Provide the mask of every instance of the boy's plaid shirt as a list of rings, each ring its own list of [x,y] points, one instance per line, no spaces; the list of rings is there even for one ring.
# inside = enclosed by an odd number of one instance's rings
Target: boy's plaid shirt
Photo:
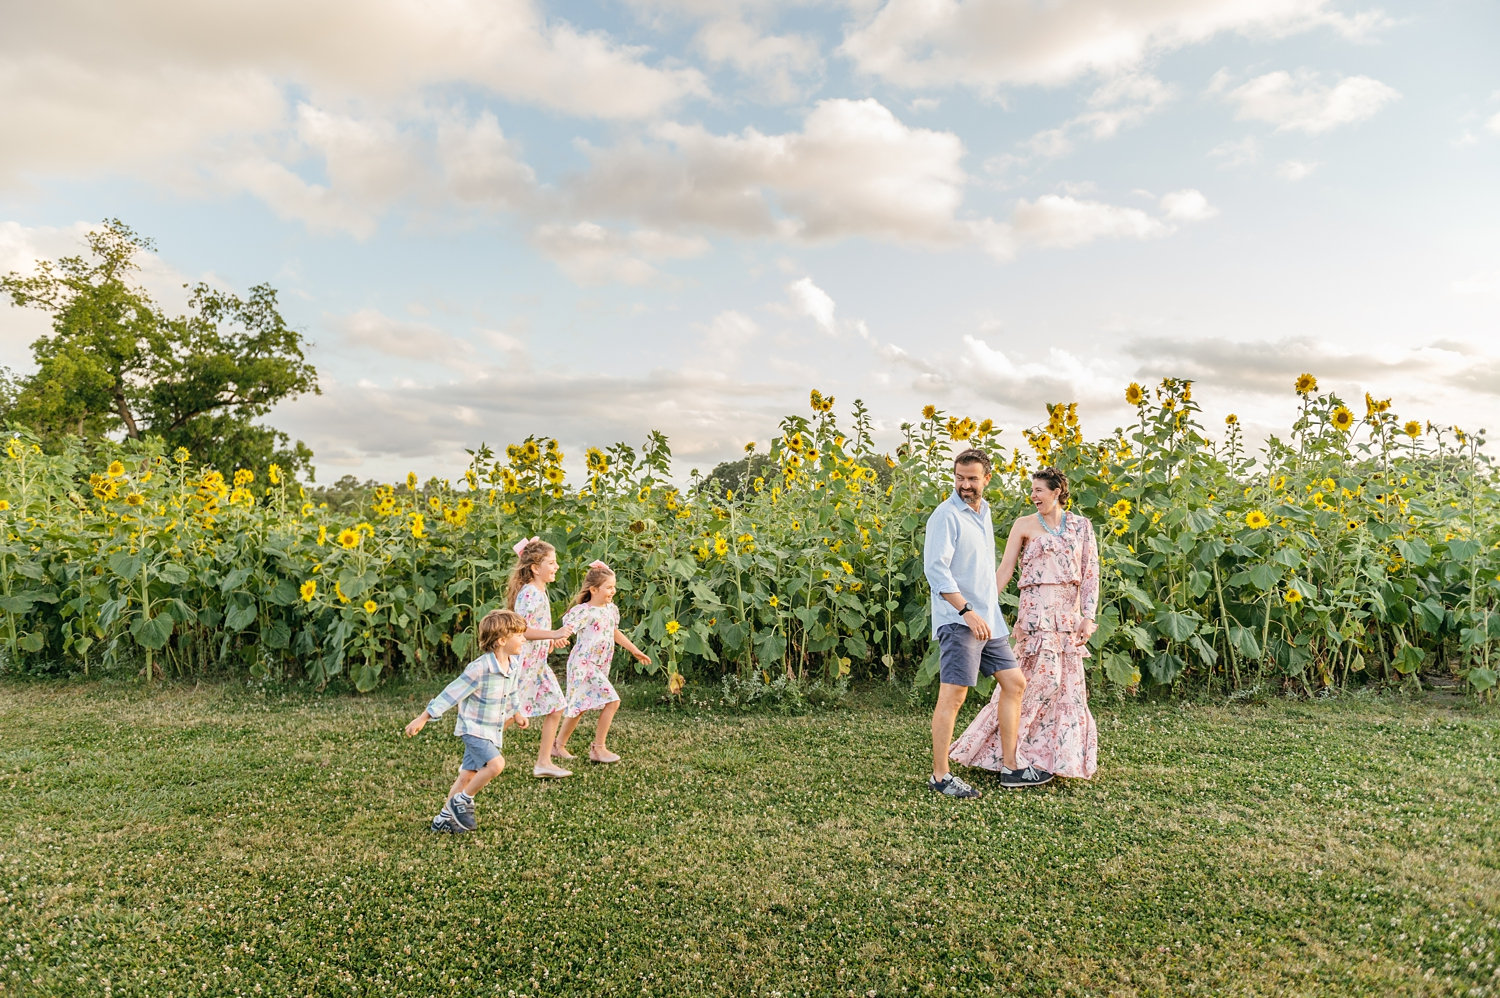
[[[502,745],[504,722],[519,709],[519,683],[521,671],[518,655],[504,664],[492,653],[487,653],[469,664],[460,675],[429,703],[426,711],[434,720],[451,707],[457,705],[454,735],[473,735]]]

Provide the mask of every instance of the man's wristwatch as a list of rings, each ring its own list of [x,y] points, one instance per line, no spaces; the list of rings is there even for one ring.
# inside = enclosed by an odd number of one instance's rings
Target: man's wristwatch
[[[960,617],[974,610],[971,604],[966,601],[962,607],[957,610]]]

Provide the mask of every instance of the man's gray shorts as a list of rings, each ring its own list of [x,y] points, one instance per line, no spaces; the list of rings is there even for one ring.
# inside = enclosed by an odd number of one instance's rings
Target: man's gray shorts
[[[1018,668],[1018,664],[1012,652],[1007,636],[993,637],[984,643],[975,639],[969,627],[961,623],[942,625],[937,631],[940,656],[940,683],[973,688],[981,674],[988,677],[1002,671]]]

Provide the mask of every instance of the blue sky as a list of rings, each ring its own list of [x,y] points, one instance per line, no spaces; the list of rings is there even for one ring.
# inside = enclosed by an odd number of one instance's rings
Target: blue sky
[[[64,0],[9,12],[0,53],[0,271],[77,250],[86,227],[115,215],[158,242],[142,280],[171,307],[183,281],[206,280],[241,291],[264,280],[281,290],[284,315],[308,335],[325,392],[281,406],[270,421],[313,446],[321,478],[456,473],[466,447],[545,433],[577,459],[585,446],[668,432],[682,472],[737,455],[818,388],[845,403],[864,398],[888,439],[925,403],[997,421],[1015,446],[1049,401],[1078,400],[1087,433],[1101,435],[1126,419],[1126,382],[1195,377],[1212,426],[1233,410],[1253,434],[1285,430],[1294,409],[1290,380],[1306,369],[1351,401],[1370,390],[1404,416],[1479,429],[1500,415],[1500,64],[1500,6],[1478,0],[1392,7],[1327,0],[802,1],[652,0],[546,5],[528,0],[203,4],[172,0],[113,5]],[[0,309],[0,363],[25,371],[42,316]]]

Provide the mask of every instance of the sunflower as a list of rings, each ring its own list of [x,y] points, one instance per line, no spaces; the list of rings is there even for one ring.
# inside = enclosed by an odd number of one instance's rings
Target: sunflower
[[[1125,395],[1127,403],[1134,406],[1139,406],[1143,404],[1145,400],[1145,393],[1142,387],[1138,383],[1132,382],[1125,391]]]
[[[977,431],[980,436],[987,436],[993,431],[994,427],[992,420],[987,418],[983,420],[978,424]]]
[[[1114,517],[1123,518],[1131,512],[1132,507],[1129,499],[1121,498],[1112,505],[1109,509],[1109,516]]]
[[[1305,396],[1317,391],[1317,379],[1311,373],[1302,373],[1297,377],[1294,388],[1297,393]]]
[[[1411,438],[1415,439],[1422,434],[1422,424],[1414,420],[1406,422],[1402,430]]]
[[[254,479],[254,473],[251,469],[240,468],[235,471],[233,477],[233,485],[236,487],[242,487],[251,483]]]
[[[368,615],[373,614],[378,608],[378,604],[373,600],[368,600],[361,606]]]
[[[1343,432],[1348,432],[1354,424],[1354,418],[1352,413],[1344,406],[1340,405],[1333,412],[1331,418],[1332,425],[1337,429]]]
[[[676,695],[680,693],[685,685],[685,676],[680,672],[674,672],[669,675],[667,687],[669,695]],[[674,621],[669,623],[677,623]]]
[[[410,528],[412,537],[416,539],[421,539],[425,533],[425,520],[423,514],[419,513],[412,513],[411,516]]]
[[[1265,513],[1259,510],[1252,510],[1245,516],[1245,522],[1247,526],[1253,529],[1261,529],[1269,524],[1269,520]]]
[[[406,486],[409,491],[416,491],[418,484],[418,478],[414,471],[408,471],[406,478]]]
[[[326,543],[327,537],[327,526],[320,523],[316,540],[316,544],[321,547]]]
[[[1117,536],[1122,535],[1127,531],[1128,527],[1124,520],[1116,520],[1112,528],[1112,533]]]
[[[141,493],[135,492],[131,492],[126,495],[124,500],[127,505],[134,507],[138,507],[144,504],[145,498]]]
[[[107,471],[108,476],[112,478],[117,478],[123,476],[125,472],[125,467],[121,461],[115,460],[108,466]]]
[[[767,605],[773,608],[777,608],[779,605],[779,598],[775,595],[770,595],[767,600]]]
[[[1228,426],[1234,426],[1238,424],[1238,418],[1236,414],[1230,413],[1225,418],[1225,424]]]
[[[1302,595],[1299,589],[1290,586],[1285,592],[1283,598],[1289,604],[1296,604],[1302,600]]]
[[[924,420],[931,420],[935,418],[937,414],[937,410],[935,405],[929,404],[924,406],[921,412]]]
[[[316,580],[308,579],[301,586],[299,590],[301,598],[304,602],[311,602],[316,594],[317,588]]]
[[[8,500],[0,499],[0,511],[8,511],[10,508],[10,504]]]
[[[172,457],[176,463],[183,464],[187,462],[190,458],[190,453],[185,447],[179,447],[174,450]]]
[[[813,389],[810,393],[810,406],[813,411],[822,411],[823,397],[819,390]]]
[[[667,635],[671,636],[676,634],[680,629],[680,625],[678,621],[674,619],[667,621],[664,628]]]
[[[729,549],[728,541],[725,537],[719,534],[715,534],[714,545],[713,549],[715,554],[722,556],[726,555]]]
[[[346,528],[338,534],[338,541],[340,545],[347,549],[351,549],[356,547],[360,544],[362,537],[362,533],[356,529],[350,528]]]

